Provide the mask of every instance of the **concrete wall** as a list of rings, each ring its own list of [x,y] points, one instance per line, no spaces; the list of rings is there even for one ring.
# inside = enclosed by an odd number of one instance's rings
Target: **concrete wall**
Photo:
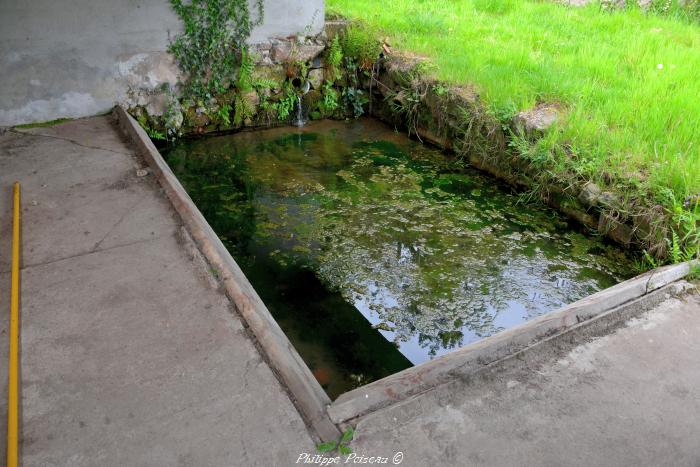
[[[67,117],[80,117],[107,111],[115,104],[129,99],[130,90],[151,89],[165,82],[176,83],[178,70],[166,50],[168,43],[181,29],[181,23],[172,11],[168,0],[0,0],[0,126]],[[322,30],[324,17],[324,0],[265,0],[265,22],[252,33],[251,42],[260,42],[272,37],[282,37],[298,33],[315,34]]]

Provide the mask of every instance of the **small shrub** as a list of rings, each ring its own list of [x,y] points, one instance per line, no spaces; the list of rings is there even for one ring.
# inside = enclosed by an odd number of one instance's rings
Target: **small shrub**
[[[149,137],[153,140],[166,140],[165,135],[163,132],[156,130],[152,128],[146,127],[145,130]]]
[[[667,195],[670,201],[672,208],[672,224],[671,253],[671,259],[674,263],[688,261],[695,259],[700,259],[700,201],[696,200],[690,203],[686,206],[676,198],[671,190],[667,190]]]

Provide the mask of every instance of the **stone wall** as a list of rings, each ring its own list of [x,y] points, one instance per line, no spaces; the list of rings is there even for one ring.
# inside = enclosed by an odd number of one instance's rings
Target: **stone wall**
[[[81,117],[108,111],[116,103],[128,102],[136,94],[142,94],[165,83],[176,84],[178,71],[166,49],[171,38],[181,30],[181,23],[172,10],[168,0],[0,0],[0,126],[48,120],[64,117]],[[312,35],[322,31],[324,18],[324,0],[265,0],[265,22],[252,32],[251,43],[260,43],[297,34]]]

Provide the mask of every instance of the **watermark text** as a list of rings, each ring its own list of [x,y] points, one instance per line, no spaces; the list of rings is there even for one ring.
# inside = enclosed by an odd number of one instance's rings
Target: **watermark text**
[[[402,452],[395,453],[392,457],[376,456],[371,456],[355,453],[351,453],[347,455],[340,456],[332,456],[321,454],[315,454],[303,452],[299,454],[295,464],[309,464],[319,466],[325,466],[355,464],[380,465],[398,465],[402,463],[404,456]]]

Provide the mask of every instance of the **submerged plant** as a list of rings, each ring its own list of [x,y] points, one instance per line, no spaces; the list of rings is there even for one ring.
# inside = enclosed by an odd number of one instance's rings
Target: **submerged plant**
[[[631,269],[624,252],[570,229],[556,213],[536,206],[523,207],[516,196],[502,190],[488,178],[474,170],[455,168],[451,158],[405,138],[398,143],[397,135],[363,120],[343,124],[324,123],[325,131],[244,133],[212,142],[186,142],[168,154],[168,162],[257,289],[266,291],[265,302],[273,305],[275,316],[291,335],[313,335],[314,342],[328,343],[328,359],[316,360],[312,368],[323,386],[329,375],[324,373],[331,361],[344,362],[342,390],[332,382],[330,391],[336,394],[407,367],[411,363],[400,353],[408,348],[422,360],[499,331],[505,323],[533,317],[626,278]],[[306,296],[305,290],[313,291],[314,305],[305,306]],[[360,309],[373,325],[356,316]],[[381,349],[381,359],[370,355]]]
[[[486,336],[499,330],[495,317],[518,301],[530,315],[560,305],[571,296],[581,297],[602,286],[612,285],[611,277],[624,274],[614,250],[601,247],[575,233],[558,233],[551,212],[524,211],[514,206],[518,199],[499,193],[498,187],[486,187],[477,175],[450,173],[451,168],[439,154],[418,151],[411,159],[390,142],[358,142],[348,149],[351,156],[339,166],[337,139],[307,135],[315,144],[307,149],[296,140],[281,139],[269,147],[260,147],[248,161],[253,185],[266,195],[264,202],[257,202],[257,245],[283,267],[309,268],[329,290],[337,291],[349,303],[372,310],[381,320],[378,328],[392,332],[392,338],[398,345],[415,337],[431,356],[441,349],[459,347],[464,341],[465,331]],[[546,297],[527,298],[533,288],[547,291]],[[533,268],[539,270],[536,287],[532,282]],[[553,287],[551,276],[558,277],[558,286]],[[513,279],[528,276],[527,284]],[[510,205],[507,217],[501,210]]]

